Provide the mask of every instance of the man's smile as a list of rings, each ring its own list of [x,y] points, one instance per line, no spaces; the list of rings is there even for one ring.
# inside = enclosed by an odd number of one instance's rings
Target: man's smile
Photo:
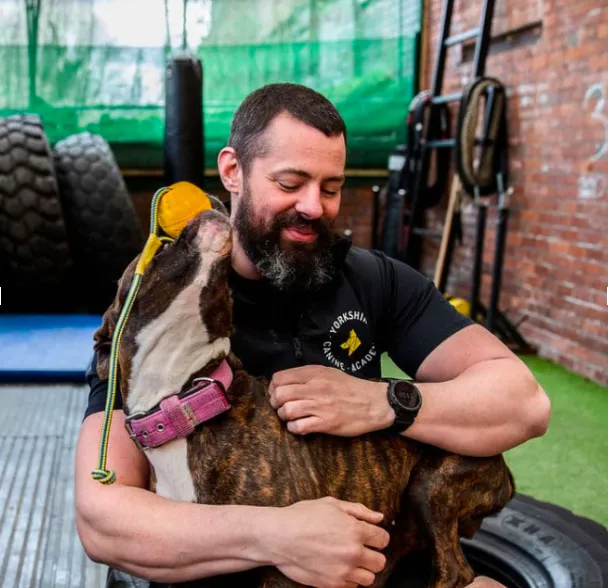
[[[313,229],[309,227],[289,227],[284,229],[283,228],[284,235],[290,240],[304,242],[309,243],[314,241],[318,238],[318,233]]]

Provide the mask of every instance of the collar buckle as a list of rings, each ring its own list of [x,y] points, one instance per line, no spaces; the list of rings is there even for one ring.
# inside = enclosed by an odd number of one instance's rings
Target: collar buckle
[[[134,443],[138,449],[144,451],[148,449],[148,447],[141,444],[138,437],[134,432],[132,426],[131,421],[139,419],[146,416],[151,412],[155,410],[153,408],[151,411],[143,412],[142,411],[134,413],[126,417],[124,425],[127,431],[130,438]]]

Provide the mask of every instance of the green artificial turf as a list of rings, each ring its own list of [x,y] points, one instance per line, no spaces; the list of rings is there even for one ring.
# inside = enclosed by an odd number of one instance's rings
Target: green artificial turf
[[[513,473],[518,491],[562,506],[579,515],[588,517],[608,527],[608,388],[598,385],[551,362],[537,357],[525,356],[521,359],[528,365],[551,399],[552,414],[548,432],[543,437],[532,440],[507,452],[505,458]],[[388,377],[404,377],[402,373],[387,356],[383,356],[383,374]]]

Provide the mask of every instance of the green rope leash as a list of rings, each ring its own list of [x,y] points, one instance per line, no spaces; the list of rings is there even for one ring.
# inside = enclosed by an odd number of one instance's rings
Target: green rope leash
[[[172,238],[158,235],[160,227],[158,221],[158,210],[160,199],[170,189],[162,188],[155,193],[151,207],[150,234],[136,268],[132,283],[118,320],[112,339],[109,367],[109,388],[106,400],[104,422],[102,432],[98,466],[92,473],[93,479],[98,481],[105,485],[110,485],[116,481],[115,471],[107,469],[107,456],[114,403],[117,391],[118,371],[118,354],[120,343],[126,322],[130,313],[141,283],[142,276],[147,266],[162,243],[173,240]]]

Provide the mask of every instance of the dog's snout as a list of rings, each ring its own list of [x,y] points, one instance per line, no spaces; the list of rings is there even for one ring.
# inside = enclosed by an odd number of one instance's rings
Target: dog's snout
[[[231,228],[229,218],[219,213],[205,214],[201,216],[197,234],[200,248],[202,252],[212,252],[221,253],[228,247],[231,242]]]

